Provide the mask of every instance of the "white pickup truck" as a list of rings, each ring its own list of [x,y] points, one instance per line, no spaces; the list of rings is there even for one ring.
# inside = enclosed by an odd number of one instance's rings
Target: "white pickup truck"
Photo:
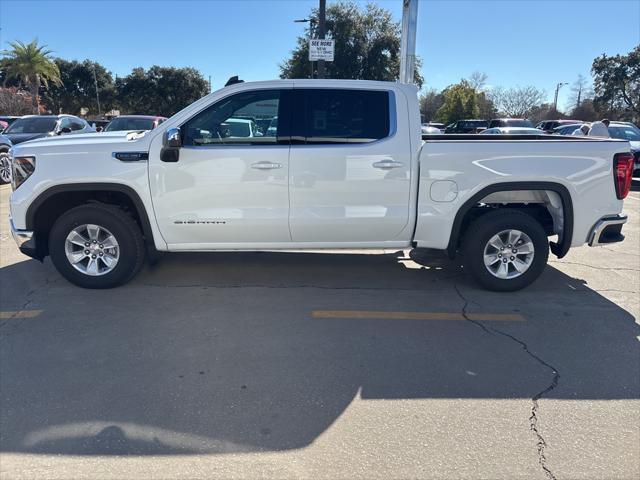
[[[58,271],[72,283],[87,288],[107,288],[124,284],[138,272],[146,256],[153,258],[158,252],[308,249],[439,249],[452,257],[460,252],[466,269],[488,290],[511,291],[525,287],[538,277],[546,265],[549,251],[561,258],[572,247],[622,241],[623,201],[630,187],[633,162],[628,141],[579,137],[439,135],[422,136],[416,88],[412,85],[367,81],[313,80],[280,80],[250,83],[236,82],[195,102],[152,131],[72,135],[28,141],[12,148],[11,229],[22,252],[39,260],[49,254]]]

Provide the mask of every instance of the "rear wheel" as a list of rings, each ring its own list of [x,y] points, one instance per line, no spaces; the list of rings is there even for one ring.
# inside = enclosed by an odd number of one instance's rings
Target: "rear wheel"
[[[0,151],[0,184],[10,183],[11,179],[11,170],[10,157],[8,151]]]
[[[500,291],[514,291],[526,287],[539,277],[546,265],[548,258],[548,240],[544,229],[538,221],[529,215],[520,211],[503,209],[487,213],[471,223],[466,231],[463,247],[464,265],[478,283],[489,290]]]
[[[49,235],[49,249],[52,261],[60,273],[73,284],[86,288],[110,288],[124,284],[138,272],[143,263],[145,251],[141,232],[135,221],[121,209],[110,205],[92,204],[74,208],[63,214],[55,223]]]

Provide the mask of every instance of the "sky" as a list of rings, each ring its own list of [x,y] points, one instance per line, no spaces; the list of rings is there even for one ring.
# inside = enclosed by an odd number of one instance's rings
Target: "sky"
[[[36,38],[62,58],[81,60],[87,58],[99,62],[115,75],[125,76],[135,67],[156,65],[198,68],[205,77],[211,76],[213,89],[221,87],[230,76],[237,75],[246,81],[278,78],[280,63],[288,57],[305,25],[293,21],[307,16],[318,0],[103,0],[66,1],[62,0],[0,0],[0,49],[7,49],[9,41],[18,40],[28,42]],[[592,60],[602,53],[610,55],[627,53],[640,43],[640,0],[420,0],[418,14],[417,53],[423,61],[422,73],[426,80],[425,87],[443,88],[477,71],[487,73],[489,85],[506,87],[532,85],[544,90],[551,102],[557,82],[574,82],[579,73],[589,77]],[[378,4],[391,11],[398,22],[402,15],[402,0],[376,0]],[[559,107],[565,106],[571,89],[567,86],[560,90]]]

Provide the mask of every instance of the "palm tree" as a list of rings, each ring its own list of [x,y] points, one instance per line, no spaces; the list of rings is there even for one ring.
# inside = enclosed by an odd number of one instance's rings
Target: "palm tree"
[[[15,78],[23,84],[27,85],[32,97],[33,114],[39,114],[39,90],[42,83],[46,86],[51,82],[57,85],[61,85],[60,74],[58,67],[51,57],[52,51],[47,49],[46,45],[38,45],[37,39],[27,44],[20,41],[10,42],[11,50],[6,50],[2,52],[4,58],[0,60],[2,68],[5,73],[5,82],[9,79]]]

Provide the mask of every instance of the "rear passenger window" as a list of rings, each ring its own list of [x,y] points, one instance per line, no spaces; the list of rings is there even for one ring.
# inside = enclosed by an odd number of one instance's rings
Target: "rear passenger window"
[[[303,94],[305,99],[304,120],[298,123],[294,120],[294,128],[302,126],[303,131],[295,132],[297,138],[308,144],[327,144],[360,143],[372,142],[389,136],[390,130],[389,92],[383,91],[320,89],[302,89],[299,94]]]

